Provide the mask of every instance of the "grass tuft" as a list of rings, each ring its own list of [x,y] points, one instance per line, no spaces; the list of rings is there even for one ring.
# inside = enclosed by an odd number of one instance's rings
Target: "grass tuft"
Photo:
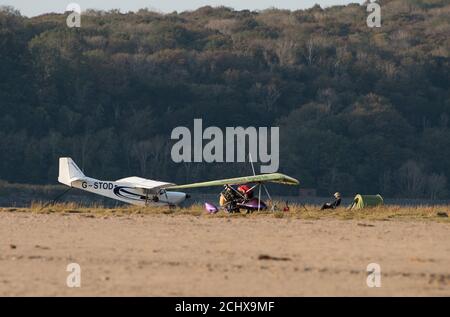
[[[110,216],[137,215],[160,215],[179,216],[179,215],[200,217],[223,218],[248,218],[269,217],[281,219],[300,219],[311,220],[328,219],[351,220],[375,220],[388,221],[397,219],[406,220],[415,220],[434,221],[446,223],[450,223],[450,206],[446,205],[436,206],[410,206],[388,205],[354,211],[349,210],[345,208],[340,208],[333,210],[320,211],[319,206],[313,205],[304,206],[295,204],[290,207],[290,211],[286,212],[277,210],[273,211],[268,210],[246,214],[235,213],[231,214],[221,211],[213,215],[207,213],[202,204],[195,204],[187,208],[177,207],[173,208],[163,207],[151,207],[127,206],[112,208],[108,208],[98,204],[85,205],[79,204],[73,202],[48,205],[44,202],[37,201],[32,203],[29,208],[0,208],[0,212],[22,212],[51,214],[55,213],[64,214],[91,214],[95,217]]]

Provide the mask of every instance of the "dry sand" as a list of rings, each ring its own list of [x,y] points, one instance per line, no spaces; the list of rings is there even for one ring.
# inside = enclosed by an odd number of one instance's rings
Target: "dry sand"
[[[74,296],[78,295],[147,296],[331,296],[360,295],[364,296],[393,295],[450,295],[450,224],[422,221],[384,221],[279,219],[271,217],[245,218],[214,218],[183,215],[134,215],[99,217],[87,214],[42,214],[1,212],[0,220],[0,295],[40,296],[45,295]],[[371,262],[380,263],[382,272],[381,288],[370,288],[366,286],[367,266]],[[66,266],[73,261],[81,265],[81,288],[68,288]]]

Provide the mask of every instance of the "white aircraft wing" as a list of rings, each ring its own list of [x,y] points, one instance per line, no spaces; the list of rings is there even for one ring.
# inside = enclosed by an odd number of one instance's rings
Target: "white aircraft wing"
[[[125,183],[131,187],[132,187],[151,190],[158,190],[167,187],[173,186],[176,185],[172,183],[162,182],[151,180],[139,177],[129,177],[121,179],[120,179],[115,182],[121,183]]]

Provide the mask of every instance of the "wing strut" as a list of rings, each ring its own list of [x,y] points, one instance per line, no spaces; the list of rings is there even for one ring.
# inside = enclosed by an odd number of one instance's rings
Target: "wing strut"
[[[254,165],[252,158],[251,153],[249,153],[249,158],[251,165],[253,173],[253,176],[256,176]]]
[[[266,193],[269,199],[271,206],[271,211],[275,211],[276,206],[275,205],[267,188],[265,185],[266,184],[260,184],[263,186]]]
[[[259,184],[259,190],[258,205],[258,213],[259,213],[261,205],[261,184]]]

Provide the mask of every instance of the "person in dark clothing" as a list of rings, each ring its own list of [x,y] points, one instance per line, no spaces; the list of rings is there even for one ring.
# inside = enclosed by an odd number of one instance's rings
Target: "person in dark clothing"
[[[338,192],[337,191],[334,195],[335,198],[334,201],[327,203],[326,203],[322,206],[320,210],[330,209],[334,209],[338,207],[341,203],[341,194]]]

